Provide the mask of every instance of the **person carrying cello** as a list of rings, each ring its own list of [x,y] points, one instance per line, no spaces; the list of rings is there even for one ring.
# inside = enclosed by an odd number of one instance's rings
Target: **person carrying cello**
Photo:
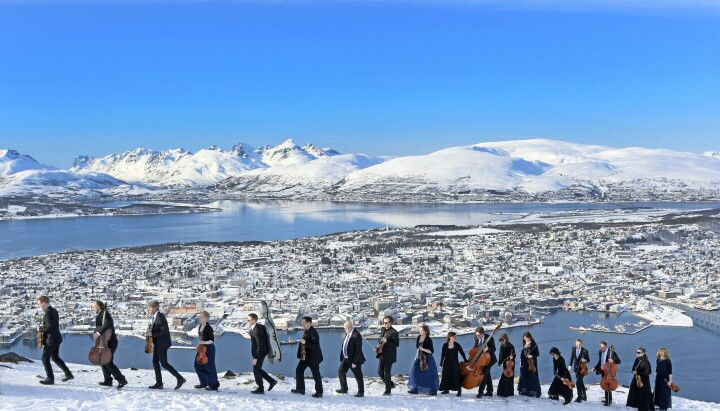
[[[474,347],[483,347],[486,340],[487,342],[484,351],[489,353],[491,358],[490,364],[494,364],[497,362],[496,353],[495,355],[496,349],[494,337],[485,333],[484,327],[481,326],[476,328],[475,334]],[[483,367],[483,373],[484,375],[482,381],[479,386],[478,391],[477,398],[482,398],[483,396],[492,397],[493,393],[493,385],[491,375],[491,366]],[[486,393],[483,393],[484,389]]]
[[[608,348],[606,341],[602,341],[599,346],[599,358],[598,362],[593,370],[597,375],[601,375],[601,379],[605,375],[604,368],[605,364],[608,363],[619,365],[621,361],[617,354],[613,349],[612,353]],[[605,391],[605,398],[603,403],[606,407],[612,404],[612,391],[608,390],[609,391]]]
[[[576,376],[577,397],[575,402],[587,401],[586,390],[584,383],[584,377],[587,373],[587,363],[589,363],[590,359],[588,350],[582,346],[582,339],[576,339],[575,346],[572,350],[568,370],[574,372]],[[580,371],[584,368],[585,372],[584,374]]]
[[[95,321],[96,331],[92,334],[93,340],[97,340],[106,330],[110,329],[113,332],[107,345],[111,352],[113,357],[118,345],[118,340],[114,326],[113,318],[107,310],[107,306],[99,300],[95,300],[92,306],[93,311],[96,315]],[[128,382],[112,359],[108,363],[102,366],[102,372],[105,379],[98,385],[107,386],[113,386],[113,376],[118,383],[118,389],[122,389]]]

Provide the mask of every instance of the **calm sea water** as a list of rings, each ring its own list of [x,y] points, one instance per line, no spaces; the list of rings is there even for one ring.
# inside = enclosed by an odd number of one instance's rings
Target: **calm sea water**
[[[221,208],[223,212],[167,215],[60,218],[0,221],[0,259],[24,257],[71,250],[102,249],[174,242],[270,240],[291,239],[345,231],[385,227],[406,227],[424,224],[447,225],[464,225],[481,224],[493,220],[504,220],[517,217],[517,213],[544,212],[578,209],[613,209],[630,206],[641,207],[687,209],[714,208],[720,207],[720,203],[644,203],[622,204],[549,204],[527,203],[505,204],[374,204],[295,201],[265,201],[259,202],[219,201],[206,205]],[[114,206],[124,205],[116,202]]]
[[[642,346],[648,350],[654,370],[654,354],[660,346],[667,347],[673,360],[674,381],[682,387],[681,396],[689,398],[720,403],[720,393],[716,389],[716,372],[712,366],[701,366],[714,356],[718,339],[717,335],[698,327],[686,328],[651,327],[633,336],[598,333],[581,334],[569,329],[570,325],[590,325],[598,321],[598,313],[559,311],[547,316],[544,324],[507,330],[512,343],[519,349],[523,332],[530,331],[538,342],[541,354],[538,363],[541,382],[550,382],[552,375],[552,360],[548,352],[552,346],[558,347],[567,361],[576,338],[582,338],[591,355],[591,368],[597,361],[597,346],[602,339],[614,344],[623,364],[619,366],[618,378],[621,384],[629,385],[631,378],[631,368],[637,347]],[[217,339],[217,366],[219,373],[228,370],[247,372],[251,370],[250,341],[236,334],[226,333]],[[121,337],[116,359],[118,366],[124,369],[131,367],[152,368],[151,357],[143,352],[144,340],[132,337]],[[325,360],[321,365],[321,375],[331,378],[337,377],[340,348],[344,334],[342,330],[320,330],[321,343]],[[92,345],[91,337],[83,335],[66,335],[61,347],[61,357],[68,362],[87,364],[87,353]],[[294,376],[297,345],[282,345],[283,360],[278,364],[264,366],[270,373]],[[415,354],[415,340],[402,338],[398,353],[398,362],[393,368],[394,374],[407,374]],[[193,372],[194,351],[184,350],[169,350],[169,362],[182,371]],[[40,358],[41,352],[36,345],[18,341],[14,346],[0,348],[2,352],[11,350],[30,358]],[[377,362],[372,351],[377,342],[372,340],[362,348],[368,362],[362,367],[366,376],[377,376]],[[611,325],[615,322],[637,322],[639,318],[627,313],[618,316],[608,316],[607,323]],[[459,342],[467,352],[473,343],[473,335],[459,336]],[[443,340],[434,339],[435,357],[438,362]],[[280,334],[279,339],[298,338],[302,332],[292,332],[288,334]],[[600,382],[592,373],[585,380],[590,383]],[[492,372],[493,378],[499,378],[500,368],[494,367]],[[103,377],[98,368],[98,381]],[[143,384],[150,385],[153,381],[143,381]],[[123,373],[133,373],[128,370]]]

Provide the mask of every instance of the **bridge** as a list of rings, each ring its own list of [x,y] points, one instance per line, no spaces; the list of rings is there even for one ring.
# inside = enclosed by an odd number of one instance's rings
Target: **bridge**
[[[654,300],[659,304],[675,308],[680,310],[693,319],[694,325],[696,325],[714,332],[720,333],[720,311],[717,310],[713,311],[704,310],[692,308],[683,304],[672,302],[662,302]]]

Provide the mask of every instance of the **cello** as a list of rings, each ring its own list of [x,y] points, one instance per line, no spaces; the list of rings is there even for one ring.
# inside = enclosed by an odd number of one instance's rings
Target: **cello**
[[[514,350],[509,357],[504,361],[504,365],[503,374],[505,377],[509,378],[514,376],[514,369],[515,363],[513,359],[514,355],[515,355]]]
[[[606,392],[611,392],[616,390],[618,386],[618,382],[616,378],[617,366],[614,362],[610,362],[612,355],[614,351],[614,345],[609,346],[608,356],[606,362],[603,366],[603,375],[600,384],[601,388]]]
[[[112,329],[108,327],[95,341],[95,345],[89,351],[88,358],[91,363],[98,365],[107,365],[112,359],[112,351],[108,345],[112,336]],[[105,322],[107,311],[107,305],[103,309],[103,317],[102,326]],[[101,327],[97,327],[95,331],[96,331]]]
[[[491,364],[491,355],[485,351],[485,349],[490,340],[499,330],[504,323],[500,322],[489,337],[484,342],[482,347],[475,347],[469,352],[470,360],[466,362],[460,362],[461,386],[466,389],[470,389],[478,387],[482,383],[484,375],[483,373],[483,369]]]

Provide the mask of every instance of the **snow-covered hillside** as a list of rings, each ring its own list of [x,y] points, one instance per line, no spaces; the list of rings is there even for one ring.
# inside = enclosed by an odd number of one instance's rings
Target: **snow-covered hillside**
[[[25,155],[11,149],[0,149],[0,178],[9,176],[9,175],[28,170],[51,170],[56,168],[54,167],[42,164],[41,164],[29,155]]]
[[[414,193],[418,195],[469,194],[491,191],[502,194],[519,193],[533,194],[571,190],[584,192],[589,196],[600,196],[615,188],[643,190],[720,190],[720,163],[703,155],[659,149],[629,148],[616,148],[548,140],[537,139],[484,143],[445,149],[426,155],[399,158],[348,175],[336,188],[338,193],[366,194],[373,197],[392,192]]]
[[[702,154],[704,155],[704,156],[717,159],[720,159],[720,152],[716,151],[708,151]]]
[[[597,384],[588,385],[588,402],[578,403],[573,402],[563,407],[561,402],[550,400],[544,395],[540,398],[530,398],[516,395],[507,399],[496,397],[476,399],[475,392],[465,392],[459,399],[454,394],[433,396],[407,394],[404,383],[400,383],[390,397],[382,396],[383,386],[378,378],[366,378],[366,397],[354,398],[355,383],[351,376],[348,378],[351,395],[341,395],[334,392],[339,386],[336,375],[326,376],[324,384],[324,397],[319,399],[312,398],[313,386],[312,380],[305,382],[309,393],[303,396],[291,393],[290,389],[294,388],[294,378],[285,378],[273,390],[262,395],[254,395],[249,392],[255,387],[251,374],[242,374],[232,379],[221,378],[219,392],[209,392],[192,388],[198,381],[195,373],[182,373],[188,382],[179,390],[175,391],[171,387],[174,380],[165,372],[166,388],[162,390],[150,390],[146,387],[154,383],[153,370],[122,370],[130,384],[121,390],[112,387],[102,387],[97,384],[102,377],[100,369],[95,366],[68,364],[76,378],[66,383],[58,382],[53,386],[41,386],[36,375],[43,374],[42,364],[36,363],[8,364],[8,368],[0,367],[0,409],[15,410],[56,409],[87,410],[177,410],[244,409],[276,411],[281,410],[394,410],[441,410],[496,409],[519,411],[562,410],[586,410],[590,411],[625,410],[627,388],[619,387],[614,396],[614,403],[609,407],[604,407],[600,401],[602,392]],[[673,410],[707,411],[720,409],[720,404],[703,402],[673,397]],[[543,392],[547,393],[547,386],[543,386]]]

